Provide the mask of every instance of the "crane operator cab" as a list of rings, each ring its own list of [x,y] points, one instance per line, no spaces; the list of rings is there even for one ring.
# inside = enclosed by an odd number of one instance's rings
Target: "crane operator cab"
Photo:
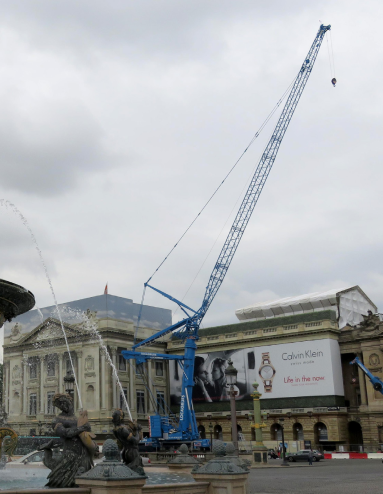
[[[335,87],[337,82],[336,78],[334,77],[331,81],[331,82],[333,85],[333,87]]]

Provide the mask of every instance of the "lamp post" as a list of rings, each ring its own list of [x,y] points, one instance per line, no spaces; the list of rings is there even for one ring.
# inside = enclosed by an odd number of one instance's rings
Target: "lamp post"
[[[282,438],[282,452],[283,458],[281,466],[290,466],[288,462],[286,460],[286,450],[284,436],[284,418],[280,418],[279,420],[280,426],[281,424]]]
[[[307,411],[307,414],[310,419],[310,426],[312,425],[311,418],[313,416],[313,412],[311,411]],[[315,442],[315,431],[313,431],[314,433],[314,444]],[[310,442],[310,449],[312,448],[311,441]],[[306,440],[305,442],[305,449],[306,447]],[[311,436],[311,431],[310,434]]]
[[[210,449],[212,452],[213,444],[213,427],[214,429],[212,422],[210,422],[208,428],[209,428],[210,436]]]
[[[233,363],[230,358],[227,364],[229,364],[225,371],[226,383],[231,387],[229,392],[230,396],[231,419],[232,435],[232,439],[235,449],[236,456],[238,454],[238,441],[236,417],[236,412],[235,397],[237,393],[234,389],[234,385],[236,384],[238,371],[233,365]]]
[[[75,379],[72,372],[71,371],[67,371],[67,373],[63,380],[64,382],[64,388],[67,394],[74,400],[74,389]]]
[[[259,383],[255,382],[253,384],[254,391],[251,396],[253,397],[254,423],[251,427],[255,429],[255,445],[252,449],[253,453],[253,459],[255,463],[267,463],[268,457],[267,453],[267,449],[263,442],[263,438],[262,429],[266,427],[265,418],[265,413],[261,414],[260,398],[262,395],[258,390]]]

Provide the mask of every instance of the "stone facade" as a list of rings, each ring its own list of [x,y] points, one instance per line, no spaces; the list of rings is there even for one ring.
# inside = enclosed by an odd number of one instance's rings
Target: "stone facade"
[[[109,317],[105,319],[94,319],[107,351],[101,347],[97,338],[91,335],[81,324],[73,325],[63,322],[80,390],[83,408],[87,409],[92,429],[101,440],[111,433],[112,427],[111,417],[113,409],[124,407],[117,381],[108,362],[109,358],[117,368],[119,378],[133,417],[139,420],[144,432],[148,432],[147,416],[154,413],[154,405],[150,399],[149,392],[141,374],[136,372],[135,366],[122,358],[121,351],[132,347],[134,335],[133,322],[118,320]],[[47,432],[55,412],[52,405],[52,398],[55,393],[64,391],[63,378],[71,368],[68,354],[60,323],[56,319],[48,318],[32,331],[24,335],[15,330],[4,340],[4,402],[5,410],[8,414],[8,423],[21,435],[28,435],[33,428],[36,434]],[[159,368],[153,362],[146,365],[143,371],[147,375],[151,394],[163,393],[164,399],[168,401],[168,379],[166,362]],[[164,353],[166,343],[157,343],[147,348],[148,351]],[[156,332],[153,328],[141,328],[139,337],[143,339]],[[80,410],[80,402],[75,391],[75,411]]]
[[[365,450],[377,451],[383,443],[383,396],[375,390],[355,364],[350,366],[350,361],[358,355],[372,373],[383,379],[383,322],[375,321],[373,327],[362,324],[356,328],[346,327],[339,330],[335,312],[329,310],[321,311],[248,322],[204,329],[200,330],[200,338],[197,351],[201,354],[282,343],[289,343],[327,338],[338,340],[340,348],[345,396],[322,396],[273,399],[261,398],[262,411],[269,413],[263,433],[264,444],[272,449],[281,443],[280,434],[274,429],[279,428],[279,418],[283,416],[285,439],[291,451],[304,448],[304,441],[311,441],[312,448],[358,450],[363,443]],[[203,436],[231,441],[230,406],[228,402],[195,404],[198,426]],[[253,406],[250,400],[236,401],[238,430],[245,441],[255,441],[254,429],[252,425]],[[170,353],[179,353],[180,342],[172,341],[167,344]],[[324,428],[327,432],[327,439],[322,441]]]
[[[376,391],[357,366],[349,364],[358,355],[372,373],[383,379],[383,324],[377,316],[369,317],[359,326],[339,329],[335,311],[320,311],[201,329],[197,352],[205,354],[236,349],[330,338],[339,342],[345,396],[322,396],[272,399],[261,397],[261,407],[268,415],[263,433],[264,445],[274,447],[280,443],[279,418],[283,416],[285,437],[291,451],[304,447],[304,441],[310,441],[313,448],[358,450],[363,443],[366,450],[375,451],[383,444],[383,395]],[[121,407],[120,392],[108,362],[109,357],[116,366],[123,389],[127,396],[133,417],[141,423],[144,433],[148,432],[147,416],[155,413],[155,405],[149,397],[158,393],[169,403],[169,370],[166,362],[145,364],[144,373],[149,376],[149,391],[135,368],[121,358],[121,351],[132,347],[134,336],[133,322],[98,318],[97,325],[107,350],[107,355],[97,341],[79,325],[64,323],[72,356],[79,382],[84,409],[88,410],[92,428],[101,440],[112,431],[111,417],[113,409]],[[50,396],[63,389],[63,379],[68,368],[68,354],[58,320],[49,318],[26,335],[21,334],[16,325],[4,343],[4,403],[9,425],[21,434],[28,434],[32,428],[39,432],[39,421],[47,425],[55,413],[50,407]],[[202,437],[231,440],[230,405],[226,400],[220,402],[195,404],[195,410]],[[253,404],[250,399],[236,402],[237,422],[242,440],[255,440],[252,424]],[[178,340],[171,340],[144,347],[147,352],[183,354],[183,343]],[[143,328],[139,336],[143,339],[156,332],[151,328]],[[81,407],[76,397],[76,411]],[[324,440],[323,430],[328,434]]]

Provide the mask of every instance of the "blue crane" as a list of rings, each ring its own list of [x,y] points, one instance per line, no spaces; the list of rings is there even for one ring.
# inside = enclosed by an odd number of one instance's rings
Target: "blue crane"
[[[159,413],[150,417],[150,423],[151,437],[172,440],[181,440],[192,441],[198,439],[199,435],[192,400],[194,365],[194,360],[197,347],[196,342],[199,338],[198,331],[201,323],[224,279],[256,205],[275,160],[284,136],[312,71],[325,34],[332,27],[321,25],[298,73],[272,135],[264,151],[247,190],[209,279],[201,306],[198,310],[194,310],[170,295],[146,283],[145,287],[150,288],[176,303],[184,313],[186,317],[178,322],[133,345],[132,350],[127,350],[122,352],[125,359],[135,359],[138,365],[151,359],[162,360],[175,360],[179,362],[183,371],[179,424],[175,427],[169,423],[169,417],[163,417]],[[185,342],[185,351],[183,356],[175,355],[137,352],[138,348],[152,343],[170,333]]]
[[[383,384],[382,380],[372,374],[364,365],[357,356],[356,356],[354,360],[349,363],[352,364],[356,364],[364,373],[369,379],[375,390],[381,392],[379,393],[383,394]]]

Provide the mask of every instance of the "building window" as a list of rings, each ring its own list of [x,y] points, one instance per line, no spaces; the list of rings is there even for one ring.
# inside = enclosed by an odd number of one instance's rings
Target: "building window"
[[[141,414],[145,414],[145,395],[144,391],[140,390],[137,390],[137,413]]]
[[[30,379],[36,379],[37,377],[37,362],[34,361],[30,363]]]
[[[155,362],[156,372],[156,376],[163,376],[164,374],[163,366],[163,362]]]
[[[119,354],[118,357],[119,361],[118,363],[118,367],[120,371],[126,371],[126,361],[122,354]]]
[[[48,392],[47,395],[47,414],[55,414],[55,408],[53,404],[53,400],[55,393],[56,392]]]
[[[174,361],[174,380],[179,381],[179,369],[178,367],[179,365],[177,361]]]
[[[164,392],[157,392],[156,396],[157,400],[157,413],[160,414],[165,414],[165,396]]]
[[[143,363],[138,363],[140,364],[136,364],[136,375],[141,376],[143,376],[144,371],[144,367]]]
[[[36,393],[34,393],[30,395],[29,406],[29,415],[36,415],[37,413],[37,397]]]
[[[55,376],[55,361],[53,360],[48,360],[47,365],[47,375],[50,376]]]
[[[122,395],[120,390],[120,409],[124,411],[127,411],[127,408],[125,402],[126,401],[127,403],[128,399],[128,388],[123,388],[123,392],[124,398]],[[125,400],[124,399],[125,396]]]

